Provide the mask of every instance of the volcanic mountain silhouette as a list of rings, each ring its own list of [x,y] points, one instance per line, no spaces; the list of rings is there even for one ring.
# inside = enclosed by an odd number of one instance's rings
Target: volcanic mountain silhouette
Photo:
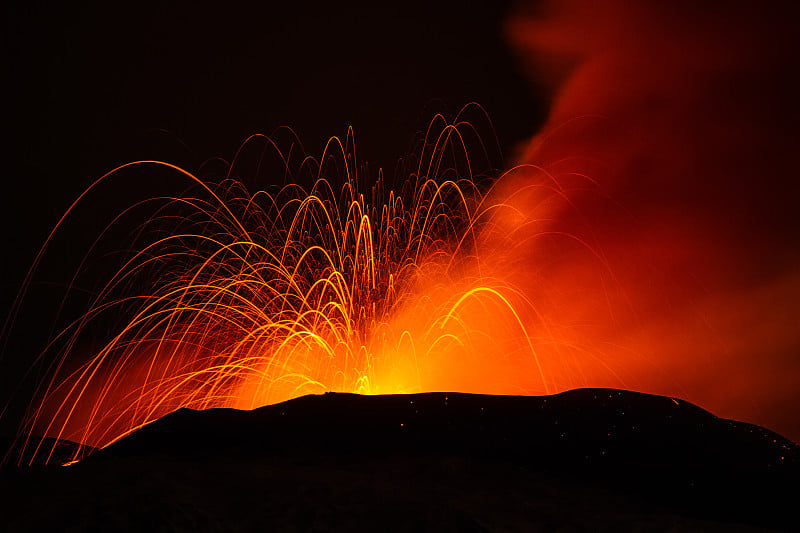
[[[68,467],[6,471],[2,478],[4,517],[11,530],[73,527],[124,530],[375,530],[527,531],[543,529],[629,530],[633,527],[663,529],[798,528],[794,507],[800,498],[800,447],[765,428],[719,418],[680,399],[609,389],[579,389],[551,396],[533,397],[443,393],[373,396],[334,393],[304,397],[250,411],[223,409],[177,411]]]

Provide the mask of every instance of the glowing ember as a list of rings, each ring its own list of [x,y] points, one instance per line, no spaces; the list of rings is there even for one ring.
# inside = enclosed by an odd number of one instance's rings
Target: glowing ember
[[[302,165],[313,166],[316,180],[308,191],[294,184],[275,190],[247,194],[242,184],[229,180],[213,188],[182,170],[164,162],[142,161],[123,166],[100,179],[110,179],[123,168],[161,166],[185,175],[202,194],[166,200],[137,236],[140,245],[96,297],[88,311],[56,339],[63,347],[27,420],[27,438],[36,433],[100,448],[178,408],[252,408],[306,394],[328,391],[398,393],[440,390],[534,394],[583,383],[573,379],[575,362],[563,356],[545,363],[540,353],[552,353],[552,346],[568,346],[503,274],[509,264],[515,212],[502,203],[491,203],[482,181],[458,173],[458,165],[470,168],[460,129],[473,127],[463,122],[448,126],[439,116],[432,123],[418,164],[399,191],[387,190],[381,179],[366,193],[359,189],[350,134],[344,145],[333,138],[318,164],[304,158]],[[126,317],[100,350],[88,359],[74,348],[97,320],[115,314]],[[446,156],[460,149],[449,165]],[[328,175],[329,168],[339,169],[340,175]],[[86,361],[75,369],[75,359]]]
[[[694,4],[645,5],[620,0],[598,7],[583,0],[565,0],[514,13],[506,31],[529,68],[554,90],[549,121],[520,154],[521,165],[499,176],[476,174],[473,158],[483,155],[473,126],[457,117],[451,125],[438,115],[431,123],[415,164],[397,182],[368,176],[356,160],[352,131],[344,141],[333,138],[318,161],[298,154],[297,145],[257,136],[264,145],[254,174],[238,172],[239,153],[228,176],[262,176],[266,151],[278,156],[274,175],[290,185],[251,193],[235,178],[213,185],[164,162],[142,161],[123,166],[98,180],[98,184],[126,173],[170,170],[193,187],[185,194],[161,199],[121,249],[132,250],[95,295],[85,313],[55,337],[34,366],[44,374],[23,425],[22,441],[39,434],[101,447],[178,408],[254,407],[324,390],[375,393],[442,391],[520,394],[553,393],[580,386],[629,388],[687,399],[719,415],[767,425],[796,439],[800,333],[797,323],[800,282],[797,267],[795,196],[778,178],[795,174],[795,147],[782,135],[797,128],[788,118],[768,132],[766,116],[791,116],[757,89],[781,58],[779,46],[742,38],[742,27],[755,28],[753,34],[794,33],[793,26],[773,28],[743,7],[731,6],[719,31],[706,31],[719,17],[686,25]],[[43,445],[34,455],[49,457],[54,450]],[[777,77],[764,87],[785,87]]]

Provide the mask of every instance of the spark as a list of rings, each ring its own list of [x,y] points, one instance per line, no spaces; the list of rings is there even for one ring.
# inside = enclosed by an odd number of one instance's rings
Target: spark
[[[463,388],[463,367],[485,377],[501,358],[515,354],[519,362],[496,379],[506,391],[549,392],[552,388],[521,311],[534,315],[531,302],[492,269],[486,235],[498,225],[497,216],[506,206],[491,200],[492,182],[475,178],[462,131],[473,126],[465,121],[447,123],[439,115],[431,122],[416,166],[397,189],[386,187],[382,172],[367,192],[360,189],[352,129],[344,140],[332,137],[319,161],[304,157],[300,166],[315,175],[308,189],[294,183],[249,194],[243,184],[231,178],[215,186],[170,163],[141,160],[123,165],[100,178],[90,189],[128,169],[165,168],[187,179],[200,194],[170,197],[142,227],[138,239],[147,239],[114,273],[83,315],[58,334],[50,346],[62,346],[27,415],[20,438],[35,449],[29,457],[51,461],[55,449],[30,440],[35,433],[100,449],[177,409],[228,407],[250,409],[307,394],[337,391],[367,394],[404,393]],[[123,317],[121,325],[99,349],[75,368],[77,339],[92,332],[93,323],[111,315]],[[56,232],[87,192],[83,193],[52,232]],[[83,454],[79,447],[65,465],[76,462]],[[287,168],[292,154],[279,152]]]

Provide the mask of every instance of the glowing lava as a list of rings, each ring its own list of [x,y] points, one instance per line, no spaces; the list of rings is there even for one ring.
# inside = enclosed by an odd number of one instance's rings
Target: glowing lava
[[[133,162],[98,180],[113,180],[123,171],[168,168],[194,187],[185,194],[161,200],[127,245],[125,261],[94,297],[87,311],[56,337],[41,358],[44,378],[23,426],[23,441],[38,433],[101,447],[177,408],[253,407],[308,393],[332,390],[371,393],[447,391],[523,394],[552,393],[580,386],[628,388],[687,399],[719,415],[759,423],[797,439],[800,371],[800,278],[797,267],[796,189],[786,189],[774,176],[796,175],[795,145],[783,138],[797,126],[769,129],[772,100],[753,88],[769,81],[786,28],[739,5],[727,9],[724,23],[694,11],[695,3],[586,2],[570,0],[515,14],[507,29],[526,63],[553,85],[554,103],[548,123],[521,153],[521,165],[499,176],[475,175],[473,159],[481,155],[471,123],[434,118],[413,167],[391,185],[360,172],[352,136],[331,140],[319,160],[298,156],[295,144],[281,148],[279,139],[250,139],[272,154],[289,186],[250,193],[233,177],[214,186],[163,162]],[[740,39],[742,26],[775,40]],[[100,349],[83,352],[87,339],[103,338]],[[295,184],[299,174],[312,176],[306,189]],[[770,85],[797,97],[773,78]]]
[[[312,168],[316,178],[308,191],[295,184],[249,195],[242,184],[230,179],[214,187],[167,163],[145,160],[120,167],[98,181],[111,179],[123,169],[166,167],[190,180],[198,194],[165,199],[136,236],[138,246],[94,299],[88,311],[50,343],[61,347],[25,423],[26,439],[35,433],[101,447],[178,408],[255,407],[310,393],[333,391],[384,393],[457,390],[492,393],[539,394],[583,384],[572,371],[579,365],[584,375],[589,366],[557,352],[570,345],[506,277],[516,234],[506,226],[516,213],[501,202],[489,203],[492,181],[474,178],[461,130],[473,127],[463,120],[450,125],[439,115],[430,125],[417,166],[397,191],[385,188],[381,177],[367,194],[359,190],[351,131],[343,143],[333,137],[319,162],[304,157],[300,167]],[[78,339],[93,332],[93,323],[108,315],[125,317],[104,346],[88,358],[77,352]]]

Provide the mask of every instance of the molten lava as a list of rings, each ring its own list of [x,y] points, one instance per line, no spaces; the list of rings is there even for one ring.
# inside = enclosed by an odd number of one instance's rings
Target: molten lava
[[[295,184],[249,195],[242,184],[230,178],[215,187],[168,163],[144,160],[120,167],[97,181],[112,179],[124,169],[167,167],[193,184],[198,194],[165,199],[134,237],[133,252],[94,298],[88,311],[54,339],[50,346],[61,346],[25,423],[27,439],[36,433],[100,448],[178,408],[232,407],[249,409],[306,394],[333,391],[365,393],[402,393],[439,390],[459,390],[489,393],[542,394],[586,384],[585,376],[593,366],[582,349],[507,279],[519,233],[507,225],[519,214],[503,202],[489,202],[492,188],[516,171],[494,180],[474,178],[463,131],[474,126],[461,120],[449,125],[438,115],[431,124],[417,164],[397,191],[385,188],[381,177],[367,194],[359,189],[351,131],[343,143],[333,137],[319,161],[303,157],[298,172],[312,168],[315,179],[308,191]],[[78,352],[79,339],[96,331],[93,324],[108,315],[124,317],[103,346],[88,358]],[[32,455],[53,453],[45,448]],[[291,158],[278,150],[285,162]]]
[[[554,105],[547,125],[520,154],[520,165],[500,175],[482,176],[472,170],[480,151],[468,146],[475,127],[458,118],[450,125],[439,115],[431,123],[415,165],[391,185],[380,174],[373,182],[356,160],[352,131],[343,142],[333,138],[319,160],[297,156],[295,144],[279,148],[280,140],[257,136],[248,141],[275,153],[289,185],[250,192],[233,176],[216,185],[162,162],[133,162],[102,177],[98,184],[125,171],[168,167],[194,187],[185,194],[161,200],[127,245],[132,252],[97,294],[86,312],[55,338],[42,359],[50,364],[23,426],[23,440],[41,434],[101,447],[178,408],[254,407],[314,392],[401,393],[439,390],[512,394],[547,394],[582,386],[627,388],[684,398],[720,415],[760,423],[797,440],[800,398],[800,323],[796,217],[788,216],[796,198],[774,176],[794,170],[781,122],[763,118],[774,111],[750,77],[778,85],[773,71],[784,25],[774,27],[775,42],[738,37],[745,21],[760,36],[768,31],[763,18],[736,3],[721,22],[683,2],[644,4],[622,0],[603,4],[571,0],[517,12],[507,29],[525,64],[552,88]],[[109,331],[99,349],[83,353],[86,337],[97,338],[98,330]],[[313,176],[306,188],[296,184],[303,173]],[[778,101],[791,92],[784,88],[775,93]]]

